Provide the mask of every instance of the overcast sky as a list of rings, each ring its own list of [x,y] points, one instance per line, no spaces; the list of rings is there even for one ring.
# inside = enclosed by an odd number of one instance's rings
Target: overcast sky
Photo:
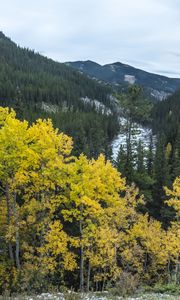
[[[180,0],[0,0],[0,18],[1,30],[14,41],[20,45],[33,49],[60,62],[80,60],[92,60],[104,64],[119,61],[125,63],[153,72],[173,77],[180,77]]]

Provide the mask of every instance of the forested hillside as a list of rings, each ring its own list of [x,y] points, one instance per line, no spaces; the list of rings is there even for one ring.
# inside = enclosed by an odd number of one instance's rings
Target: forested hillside
[[[166,205],[167,198],[164,190],[164,186],[172,187],[172,184],[175,179],[180,173],[180,96],[180,92],[178,91],[166,100],[152,105],[144,99],[140,88],[133,86],[131,86],[127,94],[121,94],[117,95],[117,100],[118,99],[125,118],[124,125],[124,134],[126,138],[125,144],[120,145],[118,155],[115,164],[118,169],[126,178],[129,183],[135,182],[140,189],[141,193],[145,195],[145,210],[152,216],[162,222],[165,227],[174,219],[174,211]],[[141,120],[141,123],[148,122],[148,127],[152,128],[152,132],[149,138],[149,143],[145,145],[143,141],[134,139],[134,135],[139,131],[137,121]]]
[[[177,137],[179,133],[180,125],[180,90],[177,90],[172,96],[167,98],[165,101],[156,103],[153,110],[153,121],[152,126],[155,133],[159,132],[164,133],[167,137],[168,141],[174,141]]]
[[[0,35],[0,105],[14,107],[18,115],[21,119],[25,118],[32,121],[41,116],[47,117],[50,116],[57,127],[61,128],[73,137],[75,145],[75,153],[85,152],[89,156],[96,156],[101,152],[110,152],[110,143],[118,128],[117,119],[110,100],[111,89],[101,85],[83,75],[82,75],[63,64],[58,63],[28,49],[23,49],[18,46],[8,38],[1,32]],[[99,106],[95,105],[93,101],[94,99],[102,104]],[[105,111],[111,108],[111,115]],[[101,145],[99,149],[98,145],[101,139]],[[90,100],[85,102],[86,97]]]

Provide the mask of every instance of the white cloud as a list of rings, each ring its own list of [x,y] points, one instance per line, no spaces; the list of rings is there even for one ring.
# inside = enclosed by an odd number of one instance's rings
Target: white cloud
[[[80,60],[90,59],[104,64],[110,62],[119,61],[131,64],[135,60],[134,66],[146,69],[153,72],[160,72],[180,77],[180,57],[174,53],[179,53],[180,45],[180,2],[176,0],[66,0],[35,0],[27,1],[19,0],[7,1],[0,0],[1,4],[0,17],[2,30],[10,37],[19,44],[36,50],[59,61]]]

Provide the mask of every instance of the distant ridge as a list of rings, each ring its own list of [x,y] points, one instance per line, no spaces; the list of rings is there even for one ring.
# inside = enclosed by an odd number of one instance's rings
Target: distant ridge
[[[176,78],[170,78],[165,76],[152,73],[142,70],[120,62],[117,62],[110,64],[101,65],[93,61],[87,60],[88,61],[83,61],[67,62],[66,65],[70,66],[75,69],[99,81],[103,81],[112,85],[120,88],[124,87],[128,83],[132,84],[136,84],[143,87],[150,96],[159,100],[161,100],[165,98],[169,95],[175,92],[180,86],[180,79]]]

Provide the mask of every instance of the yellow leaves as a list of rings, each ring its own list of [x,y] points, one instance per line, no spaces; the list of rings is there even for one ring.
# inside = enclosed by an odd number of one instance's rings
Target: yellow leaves
[[[168,257],[172,259],[173,261],[177,261],[180,254],[180,223],[176,222],[174,222],[168,230],[165,237],[164,241],[165,249],[166,252]]]
[[[100,200],[104,200],[104,196],[106,197],[105,200],[107,204],[112,202],[116,200],[119,196],[119,192],[124,191],[125,189],[125,180],[120,177],[120,175],[116,169],[112,167],[111,163],[109,161],[105,162],[105,157],[101,154],[98,159],[95,162],[94,158],[90,163],[92,171],[93,174],[96,182],[96,186],[98,197]]]
[[[38,212],[42,210],[42,204],[35,198],[33,198],[27,202],[26,201],[23,207],[24,212],[26,212],[28,216],[28,217],[32,215],[34,215]]]
[[[10,241],[15,242],[15,228],[13,224],[10,224],[7,228],[7,230],[5,236],[6,241]]]
[[[6,229],[7,217],[6,218],[7,212],[6,202],[4,198],[1,198],[0,203],[0,235],[1,237],[4,233]]]
[[[136,205],[143,204],[144,204],[144,200],[143,196],[139,195],[139,190],[133,183],[132,185],[127,187],[126,190],[126,194],[125,198],[126,198],[128,202],[128,206],[132,207],[134,208],[138,206]]]
[[[54,258],[55,257],[52,257],[44,255],[45,256],[40,257],[39,262],[41,269],[42,274],[46,275],[47,273],[51,272],[53,275],[55,268],[56,270],[57,264],[57,263]]]
[[[32,224],[34,224],[36,221],[36,217],[33,215],[28,215],[27,220],[27,224],[28,222],[29,226]]]
[[[28,124],[26,121],[22,122],[16,119],[11,117],[11,115],[9,115],[9,116],[6,120],[3,127],[0,128],[0,176],[1,180],[6,181],[8,177],[11,177],[15,175],[22,167],[23,162],[26,158],[27,157],[26,153],[27,147],[27,135],[26,135]]]
[[[170,156],[172,151],[172,147],[171,143],[168,143],[166,147],[165,154],[166,159],[168,160]]]
[[[129,230],[128,234],[130,243],[133,245],[135,240],[136,243],[143,253],[148,255],[151,259],[153,268],[158,268],[160,265],[165,267],[168,263],[169,259],[173,260],[177,259],[180,251],[179,247],[180,243],[180,231],[178,234],[177,224],[169,228],[167,232],[161,228],[161,223],[152,219],[149,220],[148,214],[144,216],[140,216],[138,222]],[[122,256],[128,260],[133,261],[131,246],[129,250],[125,249]],[[128,238],[127,241],[128,243]]]
[[[48,244],[48,248],[56,255],[63,253],[67,247],[68,237],[66,233],[62,230],[62,225],[59,220],[58,220],[51,224],[50,223],[50,228],[49,232],[46,236],[45,239]]]
[[[45,237],[46,245],[40,249],[41,253],[46,253],[50,252],[53,256],[55,260],[57,258],[56,257],[60,255],[62,260],[62,262],[61,262],[64,266],[65,271],[66,270],[70,270],[71,271],[75,269],[77,265],[76,264],[75,255],[69,251],[68,247],[68,243],[71,241],[68,236],[63,230],[63,227],[59,220],[55,220],[49,227],[50,227],[48,232]]]
[[[86,245],[86,248],[88,246],[87,254],[86,254],[92,267],[92,268],[97,271],[94,273],[97,273],[99,268],[102,270],[100,275],[98,276],[102,276],[105,278],[111,275],[114,279],[118,272],[117,261],[116,263],[117,257],[117,250],[118,232],[114,229],[110,228],[107,224],[100,224],[100,226],[95,228],[94,229],[93,234],[90,239],[91,243]],[[97,278],[94,280],[98,280]]]
[[[14,119],[16,115],[15,111],[14,110],[7,107],[6,108],[0,107],[0,126],[4,125],[7,119],[10,118]]]
[[[64,269],[70,271],[75,271],[73,270],[77,269],[76,255],[73,253],[69,252],[68,251],[64,257],[63,255],[63,261]]]
[[[149,221],[147,214],[146,216],[142,216],[139,218],[139,222],[133,226],[133,227],[130,231],[130,235],[132,239],[136,239],[141,241],[141,244],[144,248],[146,252],[151,253],[156,257],[158,258],[159,262],[161,262],[161,253],[163,249],[163,241],[165,236],[165,232],[162,230],[160,222],[150,219]]]
[[[72,139],[62,133],[58,134],[58,130],[54,130],[51,120],[44,120],[38,119],[29,129],[29,134],[31,138],[32,143],[32,147],[31,147],[35,152],[40,153],[41,153],[42,158],[45,160],[49,160],[49,157],[54,158],[56,158],[57,154],[62,157],[70,155],[72,148]]]
[[[66,209],[62,209],[62,211],[61,212],[63,217],[65,221],[73,222],[74,217],[77,221],[78,220],[80,219],[80,214],[79,209],[77,209],[73,208],[72,210]]]
[[[120,177],[118,172],[113,168],[110,162],[105,162],[104,156],[102,155],[96,160],[92,159],[90,162],[83,154],[72,164],[70,171],[70,175],[69,180],[70,188],[69,199],[70,203],[74,203],[74,207],[71,213],[68,211],[63,210],[63,214],[67,220],[67,216],[76,216],[77,219],[79,210],[79,215],[83,214],[83,217],[90,216],[98,217],[102,212],[102,207],[107,206],[114,206],[116,202],[120,200],[119,196],[119,192],[125,189],[125,181]],[[83,205],[83,210],[81,213],[79,209]]]
[[[60,134],[54,129],[51,120],[39,120],[29,128],[26,121],[20,121],[15,118],[15,112],[10,113],[8,109],[1,109],[6,117],[3,125],[0,129],[0,179],[5,182],[8,180],[10,185],[14,189],[23,185],[27,185],[29,181],[33,181],[37,184],[37,180],[39,185],[42,184],[49,187],[51,178],[51,185],[54,189],[52,185],[52,180],[56,181],[60,174],[62,174],[65,167],[66,156],[70,154],[72,147],[72,139],[62,133]]]
[[[79,238],[75,237],[71,237],[70,235],[69,240],[70,244],[72,248],[79,248],[80,246],[80,242]]]
[[[175,211],[176,209],[177,217],[180,217],[180,177],[177,177],[174,182],[173,185],[173,190],[171,190],[167,188],[165,188],[165,189],[167,196],[171,196],[171,198],[165,202],[168,204],[168,205],[174,207]]]
[[[6,261],[0,261],[0,286],[1,290],[2,288],[6,291],[10,290],[12,284],[14,285],[16,283],[17,279],[17,270],[9,265],[8,265]]]
[[[71,157],[72,139],[54,129],[51,120],[39,120],[29,127],[27,122],[22,122],[16,119],[14,111],[0,108],[0,179],[3,195],[0,199],[0,234],[3,238],[3,248],[8,249],[8,243],[12,242],[12,250],[15,258],[15,250],[18,234],[20,243],[20,259],[22,260],[23,272],[30,275],[34,272],[40,272],[44,275],[76,270],[79,261],[78,252],[83,253],[84,266],[90,265],[96,281],[110,278],[115,281],[121,272],[122,266],[140,274],[148,269],[150,275],[157,271],[166,269],[168,261],[177,263],[179,254],[180,236],[180,223],[175,221],[167,231],[163,230],[159,222],[137,212],[138,205],[143,203],[143,197],[139,196],[139,190],[133,186],[125,186],[125,180],[102,154],[98,159],[88,160],[83,154],[78,158]],[[180,177],[175,180],[172,191],[166,189],[167,194],[170,198],[167,203],[175,208],[178,218],[180,214]],[[167,157],[171,150],[169,145],[167,151]],[[6,250],[5,257],[9,257]],[[0,272],[0,279],[4,271]]]
[[[132,241],[132,243],[129,243],[127,247],[122,251],[121,255],[123,264],[126,266],[127,265],[133,269],[136,272],[140,274],[143,271],[144,255],[145,254],[143,250],[138,244],[136,241]]]

